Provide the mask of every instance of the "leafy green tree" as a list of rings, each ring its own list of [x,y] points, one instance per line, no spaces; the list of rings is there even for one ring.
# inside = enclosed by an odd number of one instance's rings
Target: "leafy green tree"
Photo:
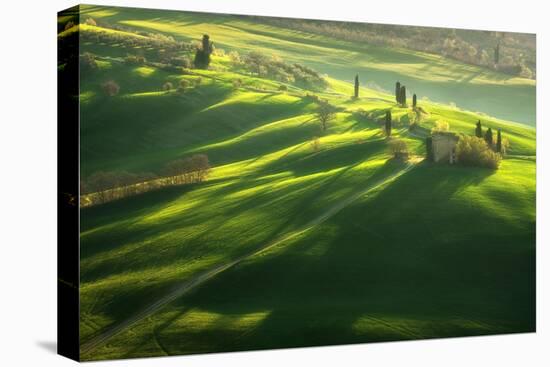
[[[480,120],[477,121],[475,131],[475,136],[479,138],[482,138],[483,136],[482,128]]]
[[[387,112],[386,110],[385,123],[385,132],[387,137],[391,136],[392,128],[392,117],[391,112],[389,109]]]
[[[398,103],[402,103],[400,102],[401,94],[401,85],[399,81],[396,82],[395,90],[395,94],[396,102]]]
[[[354,91],[354,98],[358,98],[359,94],[359,79],[358,75],[355,76]]]
[[[502,153],[502,142],[501,129],[499,128],[497,132],[497,140],[495,149],[497,153]]]
[[[488,146],[491,148],[493,147],[493,136],[492,129],[490,128],[488,128],[485,134],[485,140]]]
[[[417,104],[417,98],[416,94],[413,94],[412,102],[413,106],[413,108],[416,108]]]

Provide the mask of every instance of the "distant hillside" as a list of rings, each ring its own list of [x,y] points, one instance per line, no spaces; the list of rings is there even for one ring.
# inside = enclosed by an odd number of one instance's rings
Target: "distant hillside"
[[[397,47],[433,53],[458,60],[466,63],[485,67],[510,74],[532,79],[536,79],[536,39],[534,34],[486,31],[482,32],[474,30],[378,24],[295,19],[257,17],[258,21],[278,26],[332,37],[348,41],[363,42],[383,46]]]

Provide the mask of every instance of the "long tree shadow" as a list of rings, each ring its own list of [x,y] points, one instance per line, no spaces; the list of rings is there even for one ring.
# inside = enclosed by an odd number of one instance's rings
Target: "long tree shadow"
[[[455,172],[428,164],[406,174],[380,192],[373,198],[342,212],[309,236],[269,254],[241,263],[173,304],[172,308],[189,307],[219,314],[247,314],[269,309],[269,315],[246,334],[220,326],[226,338],[209,340],[212,352],[395,340],[489,334],[528,331],[534,329],[534,253],[517,248],[504,253],[498,249],[518,241],[522,243],[532,238],[529,232],[509,238],[505,235],[480,233],[465,242],[463,237],[452,236],[461,228],[451,225],[440,227],[448,241],[422,237],[423,223],[427,218],[438,218],[443,210],[451,211],[462,220],[479,214],[474,208],[463,212],[435,199],[452,196],[466,186],[481,184],[492,172],[484,170],[462,178]],[[178,331],[171,327],[169,334],[159,333],[171,354],[193,352],[184,345],[177,345]],[[366,232],[351,233],[346,229],[355,221],[384,229],[384,238],[370,235]],[[519,266],[511,283],[502,283],[501,279],[515,267]],[[199,332],[192,337],[203,338],[214,333],[210,331],[203,335]],[[483,221],[499,221],[485,216],[478,218]],[[448,216],[444,215],[436,223],[446,222]],[[425,185],[419,190],[419,180]],[[491,272],[486,272],[489,261]],[[416,193],[409,187],[417,187]]]
[[[292,206],[303,208],[302,211],[298,210],[289,215],[270,231],[265,233],[257,242],[250,242],[249,244],[227,249],[226,258],[229,259],[237,257],[271,238],[275,238],[289,232],[312,219],[321,208],[311,209],[311,205],[318,202],[317,198],[322,197],[336,185],[341,177],[364,161],[370,154],[363,152],[364,156],[356,156],[357,162],[329,177],[322,179],[321,183],[315,182],[316,186],[312,187],[308,195],[300,197],[300,199],[292,202]],[[245,200],[241,200],[231,208],[223,208],[224,215],[216,218],[194,217],[184,222],[179,219],[171,219],[163,224],[162,231],[173,225],[179,227],[185,225],[192,226],[206,220],[210,222],[209,229],[188,239],[187,243],[202,243],[215,231],[222,227],[227,219],[241,214],[250,208],[257,210],[263,207],[267,210],[285,200],[285,196],[293,194],[291,189],[285,192],[277,192],[271,200],[266,201],[265,195],[257,195]],[[181,260],[183,255],[191,261],[195,258],[200,258],[205,252],[204,248],[196,248],[180,245],[177,249],[177,254],[160,258],[156,256],[152,260],[150,256],[142,261],[134,261],[127,266],[121,268],[116,265],[120,261],[113,259],[102,263],[86,270],[83,274],[83,280],[92,281],[106,273],[112,276],[119,272],[136,271],[147,269],[153,261],[155,266],[166,266],[177,260]],[[134,288],[123,294],[110,296],[109,307],[102,311],[115,321],[127,317],[137,310],[149,300],[162,294],[183,279],[170,279],[161,284],[156,284],[154,290],[147,287]],[[152,229],[150,234],[160,230],[160,228]],[[357,188],[350,187],[349,191],[357,190]],[[134,305],[129,309],[128,304]],[[254,231],[251,227],[249,230]],[[326,205],[330,205],[329,201]]]

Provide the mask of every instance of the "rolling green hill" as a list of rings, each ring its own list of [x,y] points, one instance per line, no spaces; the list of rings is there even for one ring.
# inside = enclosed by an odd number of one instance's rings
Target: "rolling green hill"
[[[86,178],[99,171],[160,172],[168,161],[198,153],[207,154],[213,169],[205,182],[166,188],[81,210],[81,341],[84,360],[378,341],[533,331],[535,326],[535,176],[534,81],[503,75],[428,54],[342,42],[323,36],[281,29],[244,17],[102,7],[85,7],[83,13],[97,22],[60,30],[59,38],[86,33],[80,54],[93,53],[97,67],[81,76],[81,176]],[[500,129],[511,144],[499,170],[441,165],[424,161],[425,133],[443,120],[457,133],[472,134],[478,119],[485,128]],[[160,32],[178,41],[199,40],[204,32],[225,52],[213,55],[209,70],[166,68],[156,61],[158,49],[119,42],[116,37],[136,38],[141,42],[153,42],[159,37],[147,32]],[[325,90],[309,90],[298,84],[255,75],[238,67],[228,54],[232,50],[273,53],[289,63],[301,63],[327,74]],[[392,91],[396,80],[406,83],[408,90],[417,93],[424,113],[418,130],[408,130],[411,109],[396,105]],[[380,124],[387,109],[393,110],[393,136],[405,141],[412,155],[408,163],[393,158]],[[339,110],[323,132],[316,116],[317,98],[326,99]],[[105,95],[102,84],[110,80],[118,82],[121,91],[115,96]],[[352,99],[353,85],[349,81],[358,72],[362,82],[359,99]],[[125,60],[127,53],[146,55],[147,63],[133,64]],[[185,92],[175,90],[182,80],[188,81]],[[177,87],[163,91],[166,81]]]
[[[302,63],[338,79],[351,81],[355,73],[360,73],[363,79],[387,90],[391,90],[396,79],[413,88],[419,97],[427,97],[435,101],[446,103],[452,102],[468,110],[485,112],[489,115],[534,126],[535,122],[535,81],[511,76],[425,53],[342,41],[323,36],[266,25],[245,16],[159,11],[144,11],[140,9],[112,8],[91,8],[83,10],[84,17],[89,16],[109,23],[140,30],[160,32],[186,41],[199,40],[203,34],[208,33],[216,45],[228,51],[233,50],[244,52],[252,50],[276,54],[285,60]]]

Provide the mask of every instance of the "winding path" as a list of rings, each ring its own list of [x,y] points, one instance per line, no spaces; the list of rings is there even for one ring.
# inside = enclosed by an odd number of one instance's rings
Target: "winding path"
[[[267,243],[253,251],[243,255],[229,262],[219,265],[192,278],[184,282],[165,295],[149,305],[136,314],[106,330],[102,333],[97,335],[81,345],[80,351],[82,355],[86,354],[107,341],[112,337],[138,322],[154,313],[166,305],[187,293],[194,288],[199,286],[220,273],[244,261],[249,258],[267,250],[281,243],[289,240],[305,232],[322,223],[358,199],[379,188],[395,180],[415,167],[422,159],[412,158],[404,168],[387,177],[376,182],[356,192],[337,202],[320,215],[298,229],[282,235]]]

